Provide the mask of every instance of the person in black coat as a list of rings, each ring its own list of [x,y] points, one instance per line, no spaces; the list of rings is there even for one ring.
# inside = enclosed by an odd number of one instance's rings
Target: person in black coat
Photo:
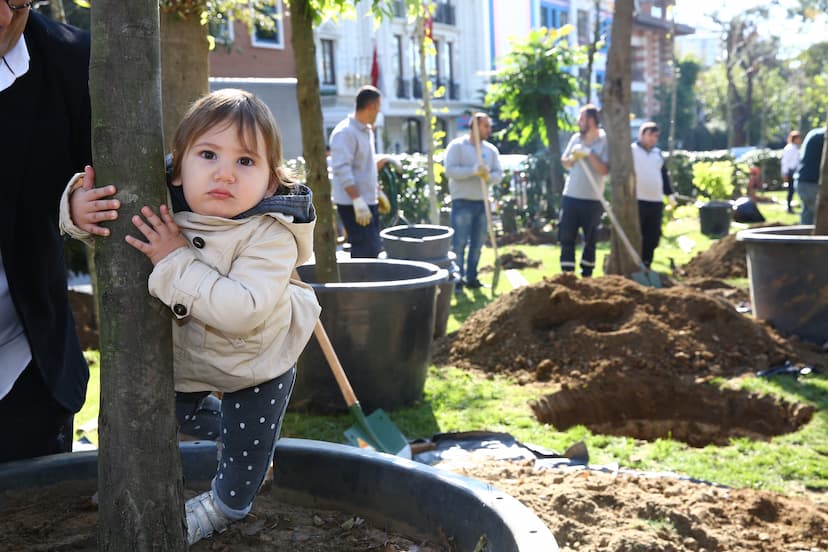
[[[4,196],[0,204],[0,427],[0,462],[68,451],[72,448],[74,415],[84,403],[89,370],[81,350],[67,296],[67,272],[64,259],[64,241],[58,226],[58,202],[71,175],[91,163],[90,99],[88,89],[89,33],[50,20],[32,11],[27,0],[1,0],[0,7],[0,162],[4,170],[0,180]]]

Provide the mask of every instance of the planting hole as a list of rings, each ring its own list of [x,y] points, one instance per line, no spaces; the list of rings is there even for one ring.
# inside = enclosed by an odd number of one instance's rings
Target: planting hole
[[[767,440],[774,436],[793,432],[812,419],[814,410],[811,406],[787,402],[767,395],[759,395],[745,391],[719,388],[705,383],[689,384],[651,376],[635,377],[630,374],[596,380],[585,386],[561,390],[529,403],[539,422],[551,424],[560,431],[582,424],[597,434],[624,436],[650,441],[660,438],[671,438],[695,447],[703,447],[709,444],[724,446],[734,437],[745,437],[756,440]]]

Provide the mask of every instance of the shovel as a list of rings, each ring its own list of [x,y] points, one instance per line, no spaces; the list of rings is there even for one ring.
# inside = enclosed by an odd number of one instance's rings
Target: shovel
[[[604,197],[602,193],[586,163],[585,158],[581,157],[577,162],[581,164],[583,170],[591,184],[619,237],[633,260],[642,270],[634,272],[629,276],[640,285],[657,288],[662,288],[662,283],[660,277],[656,272],[649,269],[643,262],[640,256],[629,240],[626,234],[614,214],[609,204]]]
[[[493,295],[495,294],[499,280],[501,266],[501,262],[497,250],[496,238],[489,198],[489,193],[487,184],[482,177],[479,178],[482,190],[486,216],[487,222],[487,226],[495,260],[494,263],[494,270],[492,278],[491,289]],[[472,130],[474,138],[477,157],[479,166],[483,164],[479,132],[476,117],[472,116]]]
[[[405,437],[383,410],[378,409],[369,415],[365,415],[340,362],[334,350],[331,342],[320,320],[316,321],[314,333],[335,378],[352,416],[356,424],[347,429],[344,434],[349,443],[360,448],[373,450],[411,459],[412,455],[410,445]],[[297,280],[302,281],[295,270],[292,277]]]
[[[410,446],[403,434],[394,424],[383,410],[378,409],[369,415],[365,415],[330,341],[321,321],[317,320],[314,333],[327,360],[351,414],[356,424],[347,429],[344,434],[349,443],[358,447],[387,453],[411,459],[412,455]]]

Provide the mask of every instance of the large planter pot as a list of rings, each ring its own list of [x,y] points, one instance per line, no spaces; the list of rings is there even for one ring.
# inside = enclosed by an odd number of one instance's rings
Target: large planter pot
[[[713,237],[720,237],[728,234],[730,226],[732,213],[732,204],[727,201],[713,200],[699,207],[700,227],[702,234]]]
[[[433,259],[445,258],[450,250],[454,231],[451,227],[425,224],[396,226],[383,229],[380,233],[384,248],[389,258],[427,261]]]
[[[276,454],[278,466],[274,473],[272,492],[285,502],[302,506],[334,509],[362,516],[378,526],[413,537],[441,543],[447,537],[454,539],[459,550],[472,550],[482,535],[486,535],[490,550],[513,552],[553,552],[559,549],[550,531],[534,514],[515,499],[480,482],[393,456],[335,444],[297,439],[282,439],[277,443]],[[71,453],[0,464],[0,491],[39,487],[72,480],[94,480],[97,475],[97,451]],[[188,486],[204,489],[215,473],[217,452],[213,442],[181,443],[183,476]]]
[[[783,333],[796,335],[806,340],[821,344],[828,341],[828,235],[811,236],[813,225],[798,226],[758,228],[740,231],[737,235],[737,240],[745,243],[753,312],[757,318],[766,320]]]
[[[447,323],[449,315],[451,299],[456,283],[460,281],[459,270],[455,263],[456,255],[451,251],[451,247],[454,231],[450,226],[419,224],[415,225],[405,225],[386,228],[380,233],[387,258],[414,260],[427,262],[449,271],[449,279],[438,288],[434,334],[435,338],[443,337],[446,333]]]
[[[299,267],[301,279],[313,286],[322,308],[321,319],[341,363],[360,402],[367,411],[379,408],[393,410],[421,399],[430,360],[435,318],[437,288],[448,279],[448,271],[427,263],[398,260],[358,259],[338,263],[342,283],[328,284],[317,283],[313,264]],[[325,413],[347,410],[346,406],[326,360],[316,340],[312,338],[299,360],[297,378],[289,408]]]

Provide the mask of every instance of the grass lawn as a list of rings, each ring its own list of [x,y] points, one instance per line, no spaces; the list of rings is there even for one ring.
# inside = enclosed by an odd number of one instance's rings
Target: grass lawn
[[[562,451],[580,439],[586,442],[593,463],[604,464],[614,463],[644,470],[670,470],[732,486],[758,488],[787,492],[828,490],[828,376],[813,376],[797,380],[784,376],[773,379],[746,378],[739,384],[748,389],[779,395],[790,400],[814,405],[817,410],[812,422],[796,432],[764,442],[736,439],[727,447],[692,448],[679,441],[661,440],[650,443],[622,437],[595,435],[581,425],[562,432],[535,420],[527,404],[529,400],[551,391],[532,386],[522,386],[507,377],[478,375],[453,368],[431,366],[424,397],[419,404],[390,413],[393,420],[409,438],[429,437],[438,432],[485,430],[509,432],[519,440]],[[670,258],[679,266],[709,247],[713,241],[700,233],[697,208],[685,205],[672,212],[673,217],[666,223],[662,242],[656,253],[653,269],[670,275]],[[352,424],[351,416],[318,416],[288,413],[283,428],[283,435],[343,443],[342,431]],[[515,249],[522,251],[530,258],[543,261],[541,268],[520,270],[522,276],[531,283],[559,272],[559,247],[551,245],[502,247],[501,253]],[[456,330],[470,314],[492,301],[489,290],[467,290],[453,297],[448,332]],[[97,353],[90,353],[93,374],[86,405],[76,419],[76,428],[97,417],[98,406],[98,374]],[[768,222],[796,225],[799,216],[785,212],[784,192],[770,192],[776,203],[759,205]],[[607,243],[599,245],[596,276],[601,274],[601,264],[609,249]],[[484,248],[481,266],[493,265],[492,249]],[[509,284],[502,276],[499,291],[504,294]],[[480,278],[485,282],[490,281],[492,272],[482,272]],[[740,279],[729,283],[748,287],[747,279]],[[731,233],[747,226],[733,223]]]

